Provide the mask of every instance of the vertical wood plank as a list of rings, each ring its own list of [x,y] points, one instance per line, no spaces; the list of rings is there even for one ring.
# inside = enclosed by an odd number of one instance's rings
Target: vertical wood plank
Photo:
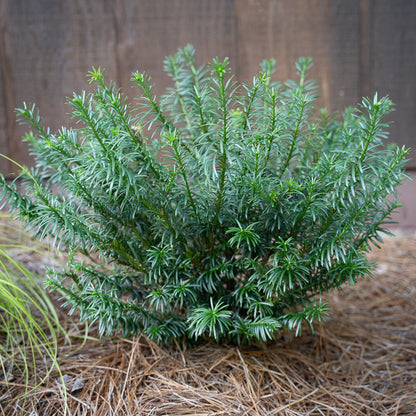
[[[132,72],[136,70],[145,71],[151,75],[155,84],[155,90],[159,95],[170,81],[163,71],[163,60],[165,56],[175,53],[178,48],[190,43],[194,45],[197,51],[197,61],[201,64],[211,60],[214,56],[229,56],[233,65],[237,62],[233,4],[233,0],[170,0],[168,4],[163,0],[146,0],[138,2],[134,0],[117,0],[115,4],[116,26],[120,67],[120,85],[125,86],[130,86],[129,80]]]
[[[277,64],[277,78],[284,80],[295,75],[294,65],[299,56],[311,56],[314,60],[314,65],[310,75],[317,80],[321,88],[321,97],[320,104],[332,110],[341,110],[347,105],[355,104],[358,98],[359,76],[359,0],[344,1],[340,0],[312,0],[306,3],[302,0],[283,0],[279,1],[257,0],[241,0],[236,3],[237,22],[239,45],[239,64],[242,78],[247,78],[258,70],[258,65],[262,59],[275,57]]]
[[[374,20],[373,5],[373,0],[361,0],[360,3],[360,62],[359,66],[360,74],[360,82],[359,86],[360,92],[363,96],[371,96],[371,75],[372,43],[372,24]]]
[[[416,2],[404,0],[378,0],[372,2],[372,20],[370,30],[371,37],[370,64],[367,82],[373,95],[377,91],[379,95],[388,94],[396,105],[396,111],[388,118],[393,121],[391,128],[391,139],[396,142],[409,147],[415,147],[416,113]],[[411,168],[416,168],[416,156],[414,150],[411,155],[412,159],[407,166]]]
[[[55,98],[62,93],[61,72],[61,51],[60,46],[63,36],[64,19],[59,17],[58,3],[49,5],[48,1],[26,2],[17,0],[8,2],[8,21],[9,25],[11,54],[10,59],[13,71],[15,93],[13,102],[7,104],[13,108],[22,106],[23,101],[30,103],[35,102],[53,127],[56,126],[55,120],[63,111],[63,106]],[[27,129],[17,124],[14,137],[10,137],[9,156],[21,163],[30,163],[27,148],[20,138]]]
[[[11,61],[10,39],[9,35],[7,5],[6,0],[0,0],[0,153],[10,156],[10,145],[11,139],[15,134],[15,123],[13,110],[12,106],[15,98],[13,74],[12,70]],[[7,173],[12,170],[11,164],[4,158],[0,156],[0,172]]]
[[[346,2],[342,0],[329,1],[330,14],[329,21],[326,22],[327,30],[323,40],[329,44],[327,61],[329,62],[330,70],[330,94],[332,105],[334,110],[342,111],[348,106],[355,105],[360,101],[362,96],[360,90],[360,9],[359,0],[351,0]],[[311,34],[314,33],[312,29]]]
[[[9,153],[8,148],[8,139],[9,135],[7,129],[6,113],[7,109],[7,105],[4,98],[5,94],[4,87],[4,65],[0,65],[0,153],[4,154]],[[9,164],[4,158],[0,157],[0,173],[4,173],[10,170],[9,168]],[[1,59],[1,53],[0,56]]]
[[[112,2],[108,0],[91,2],[76,0],[70,2],[41,0],[30,2],[23,0],[8,0],[8,19],[10,35],[11,52],[15,92],[15,100],[9,105],[21,107],[23,101],[35,103],[44,119],[44,124],[54,130],[71,121],[67,115],[69,108],[65,103],[66,99],[73,91],[89,87],[85,75],[92,65],[108,64],[110,72],[116,61],[114,52],[115,44],[112,29]],[[19,138],[27,130],[27,126],[17,126],[15,135],[11,139],[10,156],[22,163],[31,163],[25,144]]]

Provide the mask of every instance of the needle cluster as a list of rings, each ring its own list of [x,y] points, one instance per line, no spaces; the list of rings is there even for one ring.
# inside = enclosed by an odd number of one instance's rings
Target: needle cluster
[[[403,178],[406,149],[384,144],[387,134],[383,117],[391,111],[392,104],[388,97],[364,99],[359,107],[347,109],[339,118],[314,109],[317,86],[306,77],[312,62],[310,58],[300,58],[296,65],[298,79],[280,83],[272,80],[275,61],[263,61],[259,74],[248,84],[239,84],[230,73],[228,60],[215,59],[209,66],[195,67],[194,49],[189,45],[165,60],[165,68],[174,85],[160,99],[155,96],[149,75],[137,72],[132,75],[133,85],[139,89],[140,97],[134,105],[111,83],[107,83],[102,69],[93,69],[89,74],[94,92],[75,94],[68,100],[77,128],[62,128],[54,133],[44,128],[36,107],[26,105],[17,111],[19,118],[31,124],[33,132],[25,135],[37,163],[34,169],[23,168],[24,190],[2,178],[3,199],[41,238],[51,237],[56,248],[71,253],[65,270],[50,270],[49,286],[64,292],[72,311],[79,309],[82,320],[98,321],[101,333],[106,336],[121,331],[124,337],[141,332],[160,343],[188,340],[211,339],[219,343],[267,342],[282,330],[293,330],[299,336],[304,323],[311,325],[324,320],[330,307],[320,299],[331,289],[340,289],[344,283],[353,284],[371,271],[366,256],[372,243],[379,242],[394,209],[398,206],[396,188]]]

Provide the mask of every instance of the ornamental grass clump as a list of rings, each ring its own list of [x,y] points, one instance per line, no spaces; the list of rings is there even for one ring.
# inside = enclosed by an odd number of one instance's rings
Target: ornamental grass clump
[[[161,343],[210,339],[220,343],[244,343],[271,340],[280,330],[292,330],[299,336],[304,323],[312,325],[324,320],[330,308],[321,299],[331,288],[340,289],[344,283],[353,284],[371,271],[366,256],[371,244],[379,241],[398,203],[395,189],[403,177],[406,149],[385,144],[387,125],[381,120],[393,107],[388,97],[364,99],[358,108],[348,110],[339,118],[314,110],[316,85],[306,78],[312,63],[311,58],[300,58],[296,65],[299,80],[280,83],[271,80],[275,61],[263,61],[260,72],[250,84],[238,84],[230,74],[227,60],[214,59],[212,65],[196,68],[194,60],[194,48],[187,46],[165,60],[165,69],[174,82],[161,99],[155,97],[149,75],[138,72],[131,79],[141,94],[136,105],[131,105],[114,84],[106,82],[102,69],[93,69],[89,74],[94,92],[75,94],[68,101],[78,128],[62,128],[54,134],[45,129],[36,108],[25,105],[17,114],[32,126],[34,132],[25,135],[36,161],[35,169],[22,168],[23,191],[2,179],[3,198],[40,238],[50,237],[58,250],[68,250],[70,257],[65,270],[51,270],[48,285],[66,292],[66,304],[80,311],[81,320],[98,321],[101,334],[107,336],[120,331],[125,337],[140,332]]]
[[[50,377],[51,373],[56,370],[60,373],[57,357],[58,353],[58,338],[63,335],[69,343],[69,336],[61,325],[53,303],[45,292],[43,285],[38,282],[39,276],[30,271],[19,259],[23,254],[30,258],[46,249],[41,246],[29,248],[27,244],[22,242],[22,234],[15,224],[11,224],[8,216],[0,214],[0,409],[9,401],[23,401]],[[15,378],[23,380],[24,393],[16,397],[8,394],[8,387],[20,385]]]

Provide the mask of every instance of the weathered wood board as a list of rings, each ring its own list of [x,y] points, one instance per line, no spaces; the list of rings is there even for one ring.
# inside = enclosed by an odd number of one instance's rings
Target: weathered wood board
[[[32,163],[26,148],[19,138],[26,129],[14,121],[14,107],[21,106],[23,101],[37,103],[46,125],[54,129],[71,122],[65,100],[72,92],[90,88],[85,76],[92,66],[105,68],[107,75],[133,97],[137,92],[131,89],[130,75],[136,69],[148,71],[156,85],[155,91],[160,94],[170,81],[163,71],[163,58],[190,42],[196,47],[198,62],[204,63],[216,56],[229,56],[232,67],[240,80],[248,80],[259,71],[259,63],[266,58],[277,58],[277,78],[284,80],[296,76],[294,65],[298,56],[312,56],[315,63],[310,75],[319,82],[321,89],[320,106],[339,111],[349,105],[355,105],[363,95],[389,94],[398,107],[393,115],[392,140],[407,146],[414,146],[416,123],[416,2],[412,0],[128,0],[0,0],[0,151],[22,163]],[[0,164],[0,171],[7,173],[13,166],[3,160]],[[408,166],[416,168],[414,158]]]

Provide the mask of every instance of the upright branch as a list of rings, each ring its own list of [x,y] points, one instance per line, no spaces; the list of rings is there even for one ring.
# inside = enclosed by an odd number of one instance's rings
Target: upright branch
[[[219,214],[221,207],[224,194],[224,190],[226,182],[227,164],[228,142],[228,104],[229,98],[227,95],[229,82],[226,85],[225,76],[227,72],[228,59],[226,58],[222,63],[217,57],[214,61],[214,65],[213,72],[217,77],[216,87],[220,105],[221,127],[219,149],[219,157],[220,161],[219,165],[220,171],[216,207],[213,222],[214,228],[219,219]]]

